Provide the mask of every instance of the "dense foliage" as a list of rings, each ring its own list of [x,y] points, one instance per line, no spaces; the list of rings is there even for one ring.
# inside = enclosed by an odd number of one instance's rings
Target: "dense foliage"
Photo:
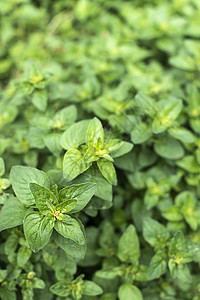
[[[5,300],[54,300],[96,300],[200,300],[200,200],[199,176],[200,171],[200,0],[194,0],[141,0],[96,0],[0,0],[1,29],[0,68],[1,88],[0,103],[0,299]]]

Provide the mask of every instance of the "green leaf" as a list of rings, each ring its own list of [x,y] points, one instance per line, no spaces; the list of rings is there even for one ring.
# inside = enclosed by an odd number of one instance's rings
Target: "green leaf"
[[[161,137],[160,137],[155,144],[154,147],[155,152],[162,157],[169,159],[177,159],[181,158],[184,154],[184,150],[181,144],[176,140],[175,139],[165,135]]]
[[[193,230],[197,230],[199,222],[200,212],[198,208],[196,206],[196,198],[194,193],[190,191],[183,191],[177,195],[175,199],[175,203],[178,209],[180,214],[186,221]]]
[[[59,192],[59,198],[62,202],[67,200],[70,199],[74,199],[77,201],[75,206],[71,211],[70,213],[75,213],[83,209],[88,203],[94,194],[96,189],[96,184],[92,182],[86,182],[88,183],[77,184],[71,185],[66,187]]]
[[[83,245],[85,244],[85,238],[83,233],[77,221],[71,217],[67,215],[65,215],[61,220],[57,220],[54,226],[55,230],[60,234],[66,238],[73,240],[76,243]]]
[[[77,116],[77,109],[75,105],[71,105],[69,106],[64,108],[58,111],[55,115],[53,119],[54,123],[54,128],[58,128],[62,127],[61,128],[66,125],[71,125],[76,120]],[[56,126],[57,124],[57,127]]]
[[[7,277],[8,271],[6,270],[0,270],[0,282],[1,282]]]
[[[159,251],[152,257],[148,271],[148,279],[151,280],[158,278],[162,275],[167,271],[167,266],[165,252],[163,251]]]
[[[44,136],[44,142],[47,147],[54,155],[54,156],[58,157],[62,149],[60,145],[61,134],[59,133],[50,133]]]
[[[111,140],[107,142],[104,143],[104,147],[102,147],[106,150],[107,150],[108,153],[115,151],[121,146],[121,140],[117,139],[112,139],[114,140]]]
[[[45,112],[47,107],[48,95],[47,91],[45,89],[41,90],[38,89],[34,91],[32,97],[32,102],[35,107],[39,110],[43,112]]]
[[[56,210],[60,210],[62,213],[66,213],[72,210],[76,205],[77,201],[75,200],[67,200],[62,202],[56,206]]]
[[[86,173],[87,174],[90,176],[90,181],[96,183],[96,187],[95,194],[96,196],[110,202],[112,201],[112,186],[102,175],[99,170],[95,167],[91,167]]]
[[[71,291],[70,286],[70,282],[65,281],[61,281],[56,283],[50,287],[50,290],[52,293],[62,297],[68,297],[66,296],[70,295]]]
[[[58,194],[58,185],[57,184],[53,184],[55,185],[51,186],[50,190],[57,198]]]
[[[33,148],[41,149],[45,148],[44,137],[44,135],[48,132],[46,131],[48,130],[39,128],[31,127],[30,126],[27,137],[27,141],[28,141],[30,146]]]
[[[111,156],[114,158],[116,158],[126,154],[132,150],[133,146],[133,144],[128,142],[122,141],[121,141],[119,146],[118,149],[110,151],[112,152]],[[105,142],[105,146],[106,148],[106,144]]]
[[[28,248],[25,246],[21,246],[18,251],[17,256],[17,263],[19,267],[23,267],[28,261],[31,256],[32,252],[30,248]]]
[[[162,216],[168,220],[177,222],[183,220],[183,217],[180,211],[180,209],[175,206],[172,206],[166,209],[166,210],[162,212]]]
[[[178,56],[174,56],[170,57],[169,61],[171,65],[179,69],[182,69],[188,71],[194,71],[195,69],[195,61],[189,56],[185,54],[179,54]]]
[[[158,106],[156,102],[151,98],[144,94],[140,92],[135,96],[135,100],[138,106],[140,107],[141,111],[150,116],[153,117],[158,110]]]
[[[108,181],[110,183],[113,185],[117,185],[117,178],[115,169],[112,162],[109,161],[104,159],[101,159],[97,161],[97,165],[99,169],[102,174]]]
[[[69,150],[65,153],[63,161],[63,175],[66,180],[69,181],[73,180],[76,177],[88,169],[92,164],[93,163],[87,163],[79,150],[75,149],[70,149],[72,150]]]
[[[53,213],[50,213],[48,214],[43,218],[40,230],[41,235],[44,235],[49,233],[53,228],[55,223],[55,219],[53,215],[51,214]]]
[[[181,100],[179,99],[169,99],[161,101],[160,102],[160,111],[156,116],[153,122],[152,127],[153,133],[158,134],[164,132],[168,127],[172,126],[173,123],[176,119],[180,113],[182,109],[183,105]]]
[[[185,157],[180,160],[177,161],[177,165],[187,171],[191,173],[199,173],[200,171],[200,167],[195,158],[193,155],[186,155]]]
[[[176,139],[177,139],[184,143],[193,143],[195,140],[194,135],[188,130],[184,128],[177,127],[173,127],[168,130],[168,131],[170,135]]]
[[[40,279],[35,277],[36,278],[33,278],[32,284],[33,288],[40,289],[44,289],[45,287],[45,282],[44,281]]]
[[[31,183],[36,183],[41,185],[47,188],[49,188],[50,184],[49,180],[47,176],[44,172],[39,170],[35,168],[20,166],[13,166],[11,170],[10,177],[10,181],[12,185],[14,191],[19,200],[23,203],[27,205],[31,205],[35,203],[35,200],[33,196],[29,187],[30,182]]]
[[[47,201],[49,201],[54,205],[58,205],[58,201],[53,193],[48,189],[38,184],[34,183],[29,183],[30,189],[34,197],[37,208],[39,209],[41,213],[46,214],[50,211],[49,206],[48,208]]]
[[[149,139],[152,135],[152,131],[151,126],[148,125],[144,123],[140,122],[140,123],[135,124],[135,126],[133,130],[131,132],[131,141],[136,144],[140,144],[143,143]]]
[[[152,246],[156,248],[159,248],[165,245],[170,235],[166,228],[163,225],[156,221],[148,217],[144,219],[143,224],[143,235],[145,240]]]
[[[118,292],[119,300],[143,300],[143,298],[142,294],[139,289],[136,286],[126,283],[122,285],[121,285]]]
[[[136,231],[135,227],[133,225],[129,225],[129,226],[126,230],[121,237],[119,241],[118,250],[118,257],[119,257],[121,261],[130,263],[134,263],[133,264],[137,262],[140,256],[140,249],[139,240]]]
[[[118,273],[116,269],[115,271],[115,269],[111,267],[111,268],[99,270],[95,273],[96,276],[104,279],[114,279],[117,275],[118,277]]]
[[[185,238],[182,231],[177,231],[174,235],[170,242],[169,247],[169,255],[173,257],[176,261],[177,257],[183,258],[183,253],[187,251],[186,247]],[[177,263],[179,263],[178,260]]]
[[[90,121],[91,120],[83,120],[81,121],[76,123],[72,125],[62,134],[61,138],[60,143],[62,147],[63,148],[67,150],[74,149],[78,148],[81,144],[85,143],[85,138],[86,134]]]
[[[7,189],[10,185],[10,181],[8,179],[4,178],[0,178],[0,190],[2,190]]]
[[[104,142],[104,131],[101,123],[99,119],[95,117],[95,118],[92,119],[88,127],[85,140],[86,144],[90,147],[92,147],[96,148],[99,143],[101,144],[100,149],[102,149]]]
[[[2,157],[0,157],[0,178],[5,172],[5,166],[4,161]]]
[[[16,295],[15,291],[11,291],[7,289],[5,288],[7,287],[3,287],[1,288],[0,286],[0,296],[2,300],[16,300],[17,298],[16,299]]]
[[[4,106],[6,105],[2,103],[0,105],[1,116],[0,125],[1,128],[10,123],[12,123],[15,119],[18,113],[18,111],[16,107],[11,105]]]
[[[24,228],[24,232],[26,240],[30,247],[33,252],[37,252],[41,249],[48,243],[52,233],[52,230],[45,234],[43,234],[41,233],[41,229],[43,225],[44,216],[41,213],[37,212],[32,212],[27,214],[24,220],[23,226]]]
[[[103,292],[102,288],[94,282],[88,280],[84,280],[84,286],[83,295],[92,296],[94,296],[102,294]]]
[[[26,214],[26,213],[30,211],[30,209],[29,209],[20,202],[17,198],[13,197],[7,199],[5,204],[1,210],[0,213],[0,231],[10,228],[15,227],[21,225]]]
[[[56,243],[65,253],[74,260],[80,260],[84,259],[86,252],[86,244],[82,245],[76,243],[72,240],[65,238],[61,235],[56,232],[55,232],[53,236]]]
[[[0,156],[3,152],[4,154],[5,149],[8,147],[11,142],[11,139],[7,138],[0,138]]]

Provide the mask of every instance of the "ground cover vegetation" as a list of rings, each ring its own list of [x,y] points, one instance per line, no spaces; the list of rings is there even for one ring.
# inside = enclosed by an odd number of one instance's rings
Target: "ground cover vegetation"
[[[149,1],[127,0],[104,1],[80,0],[0,0],[1,29],[0,66],[1,89],[0,96],[0,299],[5,300],[51,300],[55,299],[62,300],[200,300],[200,200],[199,176],[200,168],[200,0]]]

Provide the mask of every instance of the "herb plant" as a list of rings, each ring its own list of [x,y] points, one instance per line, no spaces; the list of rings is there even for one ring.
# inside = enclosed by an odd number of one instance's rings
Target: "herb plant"
[[[200,172],[200,86],[199,82],[200,64],[200,4],[198,0],[152,1],[125,0],[105,1],[80,0],[74,1],[0,0],[1,29],[0,70],[0,289],[0,299],[5,300],[119,300],[200,300],[200,277],[199,273],[200,253],[200,190],[199,186]]]

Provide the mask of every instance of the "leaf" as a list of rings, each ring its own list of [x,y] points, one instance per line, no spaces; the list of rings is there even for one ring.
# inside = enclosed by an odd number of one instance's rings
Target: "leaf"
[[[153,117],[158,110],[158,106],[156,102],[151,98],[144,94],[140,92],[135,96],[135,100],[138,106],[141,110],[141,111],[150,116]]]
[[[149,139],[152,135],[152,131],[151,126],[149,126],[146,124],[142,122],[135,124],[135,128],[131,131],[131,141],[136,144],[140,144],[143,143]]]
[[[5,204],[1,210],[0,213],[0,231],[10,228],[12,228],[21,225],[26,214],[26,213],[30,211],[30,209],[29,209],[24,205],[16,198],[14,197],[12,197],[7,199]]]
[[[103,292],[102,288],[94,282],[88,280],[84,280],[84,286],[83,295],[92,296],[94,296],[102,294]]]
[[[176,140],[175,139],[165,135],[161,137],[160,137],[156,144],[154,145],[154,149],[156,153],[162,157],[169,159],[177,159],[181,158],[184,154],[184,150],[181,144]]]
[[[61,235],[56,232],[55,232],[53,236],[56,243],[62,250],[66,252],[68,256],[72,258],[72,259],[77,261],[80,260],[84,259],[86,252],[86,244],[82,245],[76,243],[72,240],[65,238]]]
[[[65,125],[71,124],[76,121],[77,115],[77,109],[75,105],[71,105],[69,106],[64,108],[58,111],[55,115],[53,119],[54,120],[54,124],[61,124],[61,128],[62,127]]]
[[[75,149],[70,149],[72,150],[69,150],[65,153],[63,161],[63,175],[66,180],[69,181],[73,180],[76,177],[88,169],[92,164],[93,163],[87,163],[79,150]]]
[[[87,130],[88,127],[91,120],[82,120],[72,125],[62,134],[61,138],[60,143],[62,147],[63,148],[67,150],[74,149],[78,148],[81,144],[85,143],[85,138]]]
[[[32,284],[33,288],[40,289],[44,289],[45,287],[45,282],[44,281],[40,279],[35,277],[36,278],[33,278]]]
[[[48,243],[52,233],[52,230],[50,231],[46,234],[42,234],[41,231],[41,230],[43,223],[44,216],[41,213],[37,212],[31,212],[26,215],[23,226],[24,228],[24,232],[26,240],[30,247],[33,252],[37,252],[41,249]]]
[[[17,256],[17,263],[19,267],[23,267],[28,261],[31,256],[32,252],[30,248],[28,248],[25,246],[21,246],[18,251]]]
[[[92,182],[86,182],[88,183],[77,184],[71,185],[66,187],[59,192],[59,197],[61,201],[65,201],[68,199],[74,199],[77,201],[75,206],[71,211],[71,213],[75,213],[83,209],[88,203],[94,194],[96,189],[96,184]]]
[[[5,166],[4,161],[2,157],[0,157],[0,178],[5,172]]]
[[[168,220],[177,222],[183,220],[183,217],[180,211],[180,209],[175,206],[172,206],[166,209],[166,210],[162,212],[162,216],[166,218]]]
[[[50,213],[45,216],[44,217],[42,221],[41,228],[40,226],[40,231],[41,235],[44,235],[49,233],[53,228],[55,223],[55,219],[53,215]]]
[[[87,174],[90,176],[90,181],[96,183],[95,190],[95,196],[96,196],[110,202],[112,201],[112,185],[104,178],[100,172],[96,167],[94,168],[91,167],[86,173]]]
[[[137,262],[140,256],[140,249],[139,240],[134,226],[133,225],[129,225],[128,227],[121,237],[119,241],[118,248],[118,256],[121,261],[129,263],[133,263],[133,264]]]
[[[135,286],[127,283],[121,285],[118,291],[119,300],[143,300],[143,298],[142,294],[139,289]]]
[[[116,269],[115,271],[115,269],[111,267],[112,268],[110,268],[99,270],[95,273],[96,276],[104,279],[113,279],[118,276],[118,273]]]
[[[183,235],[182,231],[179,231],[175,233],[173,238],[171,239],[169,247],[169,255],[171,255],[172,256],[178,254],[176,253],[180,253],[182,254],[185,250],[186,252],[186,247],[184,235]]]
[[[193,143],[195,140],[194,135],[188,130],[184,128],[174,127],[173,127],[168,130],[168,131],[171,136],[179,140],[184,143]]]
[[[65,215],[61,220],[57,220],[54,226],[55,230],[64,237],[72,240],[76,243],[83,245],[85,244],[85,238],[83,233],[77,221],[68,215]]]
[[[8,274],[8,271],[6,270],[0,270],[0,283],[5,280]]]
[[[39,110],[43,112],[45,112],[47,107],[48,95],[46,90],[44,89],[42,90],[38,89],[33,92],[32,99],[31,99],[34,106]]]
[[[180,160],[177,161],[177,165],[187,171],[191,173],[199,173],[200,171],[200,167],[195,158],[193,155],[186,155],[185,157]]]
[[[107,142],[104,143],[104,149],[107,150],[108,153],[112,152],[118,149],[121,145],[121,140],[117,139],[112,139],[114,140],[111,140]]]
[[[144,219],[143,224],[143,235],[145,240],[152,246],[156,248],[158,248],[164,246],[170,235],[166,228],[163,225],[156,221],[148,217]]]
[[[5,149],[8,147],[11,142],[11,139],[7,138],[1,138],[0,136],[0,155],[4,153]]]
[[[51,152],[55,155],[54,156],[58,157],[60,153],[62,150],[61,146],[60,145],[61,134],[59,133],[50,133],[44,136],[44,142],[47,147],[50,151]]]
[[[160,106],[160,109],[159,113],[155,116],[152,126],[153,133],[158,134],[164,132],[168,127],[172,126],[173,123],[176,119],[180,113],[182,109],[183,105],[181,100],[179,99],[168,99],[159,102]]]
[[[49,188],[50,184],[49,180],[47,176],[44,172],[39,170],[35,168],[30,167],[18,166],[13,166],[11,170],[10,177],[10,181],[12,185],[14,191],[19,200],[23,203],[27,205],[31,205],[35,203],[35,200],[33,196],[29,187],[29,183],[36,183],[47,188]]]
[[[85,140],[87,146],[96,148],[99,143],[102,147],[100,147],[100,149],[103,147],[104,141],[104,131],[101,123],[99,119],[95,117],[95,118],[92,119],[88,127]]]
[[[32,148],[42,149],[45,148],[44,137],[45,134],[47,134],[47,130],[45,129],[38,128],[32,127],[30,127],[27,136],[27,140],[29,144]]]
[[[194,71],[195,69],[195,61],[189,56],[185,54],[179,54],[178,56],[174,56],[170,57],[169,61],[171,65],[179,69],[182,69],[188,71]]]
[[[58,205],[58,201],[53,193],[48,189],[38,184],[34,183],[29,183],[30,189],[34,197],[37,208],[39,209],[41,213],[46,214],[50,211],[49,206],[48,208],[47,201],[49,201],[54,205]]]
[[[56,210],[60,210],[62,213],[66,213],[72,210],[75,206],[77,202],[76,200],[67,200],[62,202],[56,206]]]
[[[2,190],[7,189],[10,185],[10,181],[8,179],[4,178],[0,178],[0,190]]]
[[[124,155],[131,151],[133,147],[133,144],[128,142],[122,141],[121,141],[119,146],[118,149],[110,151],[112,152],[111,156],[114,158],[116,158]],[[105,142],[105,146],[106,148],[106,144]]]
[[[0,296],[2,300],[16,300],[17,298],[16,299],[16,295],[15,291],[11,291],[7,289],[5,288],[7,287],[0,287]]]
[[[108,181],[110,183],[113,185],[117,185],[117,178],[115,169],[112,162],[109,161],[104,159],[101,159],[97,161],[97,165],[99,169],[102,174]]]
[[[167,265],[166,261],[165,252],[163,251],[159,251],[152,257],[148,271],[148,280],[151,280],[159,278],[162,275],[167,271]]]
[[[70,295],[71,291],[70,286],[70,282],[65,281],[61,281],[56,283],[50,287],[50,290],[52,293],[62,297],[68,297],[66,296]]]

